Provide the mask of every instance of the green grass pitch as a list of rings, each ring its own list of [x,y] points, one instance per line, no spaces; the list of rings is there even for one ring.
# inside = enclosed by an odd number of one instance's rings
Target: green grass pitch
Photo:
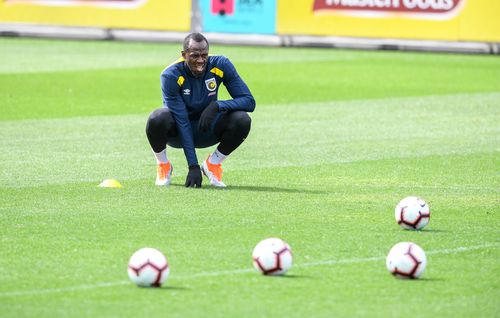
[[[208,188],[206,178],[203,189],[187,189],[182,186],[187,172],[183,151],[168,149],[174,168],[173,184],[168,188],[154,187],[155,165],[144,131],[147,114],[161,103],[159,76],[162,69],[179,56],[181,45],[0,38],[0,317],[422,317],[498,317],[500,313],[500,155],[500,58],[491,56],[293,48],[234,47],[213,45],[210,53],[230,56],[257,99],[251,132],[245,143],[224,162],[226,190]],[[159,289],[137,288],[127,278],[127,261],[134,251],[147,245],[164,251],[172,268],[165,286]],[[290,244],[294,253],[294,265],[285,277],[264,277],[253,269],[251,258],[252,247],[266,237],[280,237]],[[421,280],[404,281],[393,278],[385,269],[385,255],[399,241],[413,241],[427,252],[428,266]],[[404,231],[395,222],[393,212],[398,201],[409,194],[421,196],[431,205],[431,222],[422,232]],[[117,178],[124,186],[121,190],[96,187],[105,178]],[[202,160],[213,148],[197,150]]]

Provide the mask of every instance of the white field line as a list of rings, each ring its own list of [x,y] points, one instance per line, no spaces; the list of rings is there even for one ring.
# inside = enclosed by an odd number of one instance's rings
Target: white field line
[[[105,282],[67,287],[56,288],[38,289],[19,291],[12,291],[0,292],[0,297],[12,297],[49,294],[56,293],[63,293],[86,290],[105,287],[109,287],[132,284],[129,281],[122,280],[124,281]],[[299,264],[295,264],[294,267],[310,267],[328,265],[337,265],[381,261],[385,260],[386,256],[377,256],[379,257],[357,258],[349,259],[327,260]],[[179,275],[174,278],[177,279],[183,280],[203,277],[207,277],[242,274],[256,271],[252,268],[242,269],[207,272],[201,272],[189,275]],[[488,244],[465,247],[461,247],[428,251],[425,253],[428,255],[453,254],[491,248],[498,248],[500,244],[494,243],[490,243]]]

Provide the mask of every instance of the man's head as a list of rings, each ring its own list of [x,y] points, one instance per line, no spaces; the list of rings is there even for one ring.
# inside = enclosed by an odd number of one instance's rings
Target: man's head
[[[199,77],[204,74],[208,59],[209,45],[207,40],[202,34],[198,33],[190,33],[184,40],[182,55],[188,68],[195,77]]]

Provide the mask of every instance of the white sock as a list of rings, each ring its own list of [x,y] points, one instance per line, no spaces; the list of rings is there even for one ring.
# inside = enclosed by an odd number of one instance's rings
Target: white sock
[[[223,154],[216,149],[211,155],[208,160],[210,164],[221,164],[227,157],[227,156]]]
[[[167,155],[166,153],[166,149],[164,149],[164,150],[158,153],[153,152],[156,158],[157,164],[164,163],[168,163]]]

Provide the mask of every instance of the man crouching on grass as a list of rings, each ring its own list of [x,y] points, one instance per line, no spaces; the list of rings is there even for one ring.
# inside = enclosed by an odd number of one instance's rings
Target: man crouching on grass
[[[185,183],[186,187],[202,187],[202,173],[208,177],[211,185],[217,187],[227,187],[222,181],[222,169],[221,164],[248,136],[251,125],[251,119],[247,112],[252,112],[255,108],[255,101],[248,87],[240,77],[229,59],[223,56],[209,56],[209,43],[201,33],[191,33],[184,40],[182,57],[165,68],[161,75],[161,84],[163,99],[163,107],[155,110],[149,116],[146,127],[146,134],[157,161],[157,170],[156,185],[165,186],[170,184],[173,167],[167,156],[166,145],[176,148],[183,148],[189,169]],[[201,169],[194,149],[213,146],[218,143],[217,149],[203,161]],[[227,100],[218,100],[218,89],[223,84],[233,99]]]

